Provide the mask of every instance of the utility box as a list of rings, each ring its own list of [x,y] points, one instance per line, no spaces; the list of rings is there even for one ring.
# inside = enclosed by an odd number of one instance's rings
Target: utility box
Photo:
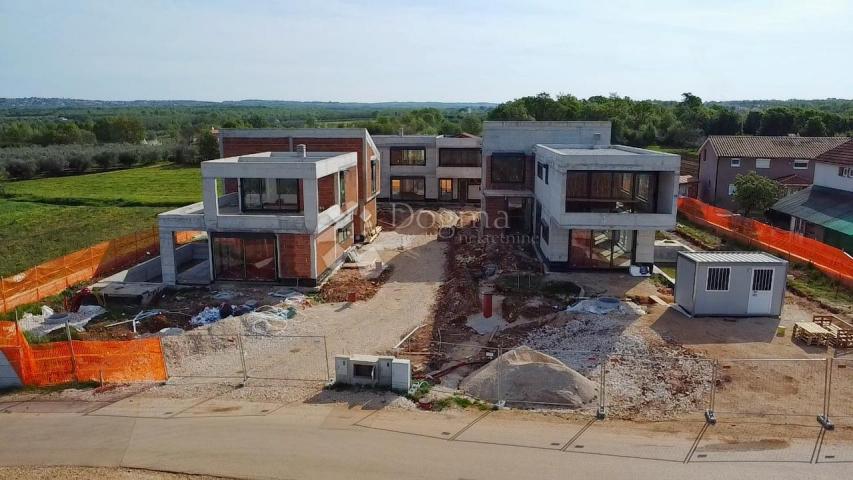
[[[411,366],[409,361],[389,356],[355,355],[348,356],[338,355],[335,359],[335,383],[344,385],[385,387],[397,390],[408,390],[411,384]]]
[[[675,301],[680,307],[693,316],[766,316],[777,317],[781,315],[786,286],[788,261],[763,252],[741,252],[678,252],[675,288]]]

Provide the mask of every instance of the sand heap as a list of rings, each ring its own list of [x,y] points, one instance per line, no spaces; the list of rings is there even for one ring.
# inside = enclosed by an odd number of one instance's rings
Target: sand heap
[[[526,347],[520,347],[509,351],[474,372],[463,380],[459,388],[468,394],[481,399],[494,402],[505,398],[508,403],[517,402],[552,403],[566,405],[573,408],[590,405],[598,396],[598,385],[567,366],[555,358]]]
[[[426,210],[415,210],[412,215],[407,217],[399,222],[395,229],[398,233],[412,235],[425,235],[436,234],[441,228],[457,226],[460,222],[460,218],[455,212],[445,209],[439,209],[438,211]]]

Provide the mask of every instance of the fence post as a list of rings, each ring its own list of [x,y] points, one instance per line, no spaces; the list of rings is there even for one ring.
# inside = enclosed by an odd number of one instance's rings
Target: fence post
[[[238,331],[237,336],[237,341],[240,354],[242,368],[243,370],[243,383],[245,384],[248,378],[248,374],[246,366],[246,362],[244,349],[242,337],[242,332]]]
[[[705,414],[706,422],[710,424],[716,424],[715,407],[715,398],[717,385],[718,369],[718,360],[713,360],[712,364],[711,387],[710,385],[709,402]]]
[[[68,320],[66,318],[65,326],[67,339],[69,347],[71,357],[72,369],[72,378],[74,383],[79,382],[78,373],[78,368],[75,354],[74,350],[73,341],[71,336],[70,327]]]
[[[824,402],[823,409],[823,414],[817,417],[818,422],[827,430],[833,430],[834,426],[829,416],[832,382],[832,371],[834,360],[832,356],[831,356],[826,359],[825,368]]]
[[[326,336],[324,334],[323,339],[323,345],[324,349],[323,354],[325,361],[327,376],[326,374],[327,379],[331,382],[333,379],[331,376],[329,360],[328,353]]]
[[[165,381],[168,381],[170,377],[169,373],[168,366],[165,355],[165,351],[163,345],[163,336],[158,336],[160,350],[163,366],[165,377]]]
[[[497,360],[496,366],[497,374],[496,397],[499,404],[505,405],[505,398],[503,398],[502,379],[502,371],[500,359],[502,356],[502,347],[498,347],[496,360]]]
[[[601,361],[600,368],[599,404],[596,414],[596,419],[603,420],[606,416],[606,373],[608,356],[604,355]]]

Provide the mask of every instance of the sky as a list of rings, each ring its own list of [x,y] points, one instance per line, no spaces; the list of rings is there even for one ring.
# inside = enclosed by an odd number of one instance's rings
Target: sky
[[[0,0],[0,97],[58,97],[115,100],[150,99],[234,100],[246,99],[344,101],[504,101],[541,92],[582,96],[618,94],[638,99],[674,100],[689,91],[707,100],[818,98],[853,98],[853,0],[705,0],[701,1],[609,0],[539,0],[327,1],[205,0],[85,1]]]

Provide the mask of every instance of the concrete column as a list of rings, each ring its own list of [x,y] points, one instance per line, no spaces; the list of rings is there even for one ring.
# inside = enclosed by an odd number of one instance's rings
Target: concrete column
[[[217,222],[218,208],[218,201],[216,189],[216,178],[203,178],[203,197],[205,221],[206,225],[211,228],[215,228]]]
[[[635,263],[640,264],[650,264],[654,262],[654,248],[655,230],[638,230],[636,233]]]
[[[159,233],[160,245],[160,252],[161,270],[162,282],[167,285],[176,285],[177,267],[175,256],[175,246],[174,235],[171,230],[163,230],[161,229]]]
[[[307,230],[312,231],[316,229],[318,224],[318,211],[319,205],[318,188],[317,179],[305,179],[303,182],[303,200],[305,224]]]

